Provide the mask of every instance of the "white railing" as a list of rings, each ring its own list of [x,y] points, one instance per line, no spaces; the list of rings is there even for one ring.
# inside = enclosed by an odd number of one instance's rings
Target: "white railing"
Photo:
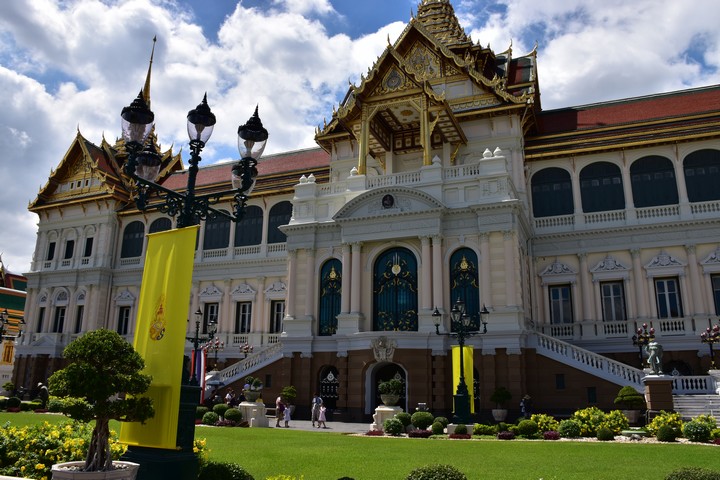
[[[224,385],[226,385],[264,366],[276,361],[282,357],[282,342],[271,343],[267,348],[255,353],[246,358],[230,366],[219,372],[219,375]]]
[[[555,229],[559,228],[568,229],[574,225],[575,221],[575,216],[571,214],[569,215],[556,216],[548,217],[543,217],[534,219],[534,224],[536,229]]]
[[[268,255],[272,254],[285,253],[287,249],[287,244],[285,243],[275,243],[271,244],[267,244],[267,251]]]
[[[619,385],[631,385],[640,391],[644,389],[642,381],[645,373],[638,369],[581,348],[541,333],[537,332],[531,335],[530,339],[537,352],[548,357]]]
[[[635,211],[638,219],[645,219],[664,218],[672,216],[678,216],[680,212],[679,205],[665,205],[661,206],[655,206],[651,207],[639,208]]]
[[[130,258],[121,258],[120,261],[120,266],[135,266],[140,265],[142,257],[132,257]]]
[[[366,190],[389,186],[408,185],[420,183],[422,179],[420,172],[406,172],[402,173],[378,176],[370,176],[366,177]]]
[[[202,255],[202,259],[209,259],[226,258],[228,253],[228,248],[221,248],[218,249],[203,250]]]
[[[585,214],[585,224],[601,223],[622,222],[626,221],[625,220],[625,210],[616,210],[612,211],[597,212]]]
[[[707,375],[705,376],[681,376],[673,377],[672,388],[674,394],[716,394],[716,382],[711,376]]]
[[[708,213],[716,214],[716,213],[720,212],[720,201],[713,201],[709,202],[691,203],[690,205],[692,215],[700,215]]]
[[[259,255],[261,252],[261,245],[256,245],[252,246],[242,246],[234,248],[234,257],[243,256]]]

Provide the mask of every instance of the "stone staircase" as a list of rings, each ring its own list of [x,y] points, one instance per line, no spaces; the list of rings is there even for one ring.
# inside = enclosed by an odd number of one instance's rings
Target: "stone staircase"
[[[691,395],[684,394],[680,395],[673,395],[673,400],[675,411],[681,414],[682,418],[686,421],[702,414],[709,414],[715,416],[717,420],[720,417],[720,395],[714,394],[703,394]]]
[[[266,366],[282,358],[282,343],[279,342],[271,344],[267,347],[248,356],[244,359],[218,372],[212,376],[214,381],[220,381],[223,385],[227,385],[241,379]],[[207,376],[205,380],[210,380],[211,376]]]

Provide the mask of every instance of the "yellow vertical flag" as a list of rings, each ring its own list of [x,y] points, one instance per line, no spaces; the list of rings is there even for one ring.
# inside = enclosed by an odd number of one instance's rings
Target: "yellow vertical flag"
[[[475,414],[474,405],[474,390],[473,386],[474,382],[473,371],[473,353],[474,351],[472,346],[464,346],[464,353],[463,357],[465,382],[468,389],[470,405],[470,412]],[[460,346],[452,346],[453,378],[452,394],[456,394],[456,388],[460,380]]]
[[[198,225],[148,235],[148,243],[140,293],[134,341],[134,347],[146,362],[144,373],[152,376],[152,383],[146,395],[154,400],[155,416],[143,424],[135,422],[121,424],[120,441],[132,445],[169,449],[177,449],[177,431],[186,329],[192,282],[195,245]]]

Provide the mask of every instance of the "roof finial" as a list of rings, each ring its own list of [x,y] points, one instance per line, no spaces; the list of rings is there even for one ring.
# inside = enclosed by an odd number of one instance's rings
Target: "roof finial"
[[[150,84],[152,64],[153,62],[155,44],[158,36],[154,36],[153,40],[153,44],[150,58],[148,70],[144,87],[143,88],[143,98],[147,105],[150,109]]]

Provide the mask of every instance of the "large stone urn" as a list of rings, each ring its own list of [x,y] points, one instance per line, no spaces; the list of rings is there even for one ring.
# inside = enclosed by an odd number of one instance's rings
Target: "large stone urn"
[[[243,393],[247,402],[251,402],[253,403],[257,401],[262,395],[262,390],[245,390]]]
[[[381,394],[380,397],[384,405],[389,406],[395,406],[398,402],[400,398],[400,395],[394,394]]]
[[[133,462],[121,461],[112,461],[116,469],[109,471],[86,472],[79,469],[85,465],[85,461],[73,461],[52,465],[51,470],[53,480],[134,480],[138,472],[139,464]]]

